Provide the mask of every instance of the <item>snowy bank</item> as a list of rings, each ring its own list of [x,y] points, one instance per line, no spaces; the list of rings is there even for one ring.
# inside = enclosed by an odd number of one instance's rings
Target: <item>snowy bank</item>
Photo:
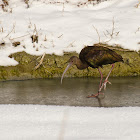
[[[99,42],[106,43],[113,45],[119,45],[126,49],[138,51],[140,48],[140,29],[140,12],[139,7],[137,8],[135,7],[138,2],[137,0],[111,0],[105,1],[95,5],[90,1],[82,0],[73,2],[73,0],[51,1],[44,0],[38,1],[36,0],[29,4],[29,8],[27,8],[27,4],[23,0],[13,0],[9,1],[9,5],[5,6],[5,13],[1,8],[0,15],[0,45],[0,65],[2,66],[15,65],[19,64],[12,58],[7,58],[12,53],[24,51],[32,55],[40,55],[44,53],[51,54],[62,55],[64,51],[70,52],[75,50],[78,54],[82,48],[86,45],[92,45]],[[37,40],[33,40],[32,36],[37,37]],[[16,42],[20,42],[17,46],[13,45]],[[98,37],[97,30],[99,34]]]
[[[0,139],[5,140],[40,140],[38,139],[44,140],[48,139],[49,140],[89,140],[106,140],[104,139],[110,140],[114,139],[119,140],[138,140],[140,137],[140,118],[139,120],[140,112],[140,107],[106,108],[79,107],[57,106],[23,105],[0,105],[0,130],[1,132]]]

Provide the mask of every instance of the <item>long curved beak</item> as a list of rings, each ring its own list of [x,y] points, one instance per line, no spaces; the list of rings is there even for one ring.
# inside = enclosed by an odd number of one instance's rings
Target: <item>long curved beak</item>
[[[69,68],[70,67],[72,66],[72,63],[69,63],[65,69],[62,75],[61,80],[61,85],[62,83],[62,82],[64,75]]]

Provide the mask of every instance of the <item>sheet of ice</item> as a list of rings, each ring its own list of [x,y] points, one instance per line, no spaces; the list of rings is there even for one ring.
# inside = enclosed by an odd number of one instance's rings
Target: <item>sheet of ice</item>
[[[47,140],[88,140],[140,140],[140,108],[138,107],[133,107],[111,108],[105,108],[83,107],[79,107],[57,106],[33,105],[0,105],[0,133],[1,131],[0,138],[2,140]]]
[[[8,12],[0,11],[0,42],[6,42],[5,46],[1,47],[0,51],[3,55],[0,56],[0,65],[16,65],[14,59],[9,60],[8,55],[18,50],[21,51],[25,51],[30,54],[35,55],[40,55],[44,53],[50,54],[54,53],[58,55],[62,55],[64,51],[75,51],[79,53],[82,48],[86,45],[92,45],[99,42],[99,39],[95,27],[98,31],[100,36],[100,42],[116,45],[118,44],[127,49],[139,51],[140,47],[140,9],[135,7],[138,2],[137,0],[108,0],[93,6],[93,3],[85,3],[86,0],[75,0],[77,1],[69,0],[60,0],[54,1],[41,0],[39,1],[35,0],[30,3],[29,2],[30,8],[27,8],[27,5],[21,0],[13,0],[9,1],[9,5],[7,8]],[[38,43],[32,43],[31,37],[34,33],[38,35]],[[12,46],[12,43],[16,41],[20,41],[20,45],[16,47],[11,47],[11,49],[7,50],[7,47]],[[111,36],[113,24],[113,17],[114,19],[114,30]],[[6,54],[2,51],[5,50]],[[10,13],[11,9],[13,13]]]

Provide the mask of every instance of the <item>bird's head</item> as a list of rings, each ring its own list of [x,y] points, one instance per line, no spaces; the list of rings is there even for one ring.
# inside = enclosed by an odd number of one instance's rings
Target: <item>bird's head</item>
[[[66,72],[71,66],[76,64],[77,62],[77,57],[76,56],[72,56],[67,62],[68,64],[63,73],[61,79],[61,85],[62,83],[62,82],[64,75]]]
[[[72,56],[67,62],[69,63],[67,64],[72,64],[73,65],[77,64],[77,58],[78,60],[77,56]]]

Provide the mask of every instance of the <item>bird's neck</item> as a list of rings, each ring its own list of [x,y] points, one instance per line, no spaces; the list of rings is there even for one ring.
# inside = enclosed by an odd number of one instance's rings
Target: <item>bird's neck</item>
[[[77,61],[76,65],[78,69],[82,70],[83,69],[88,68],[88,64],[84,63],[78,58]]]

